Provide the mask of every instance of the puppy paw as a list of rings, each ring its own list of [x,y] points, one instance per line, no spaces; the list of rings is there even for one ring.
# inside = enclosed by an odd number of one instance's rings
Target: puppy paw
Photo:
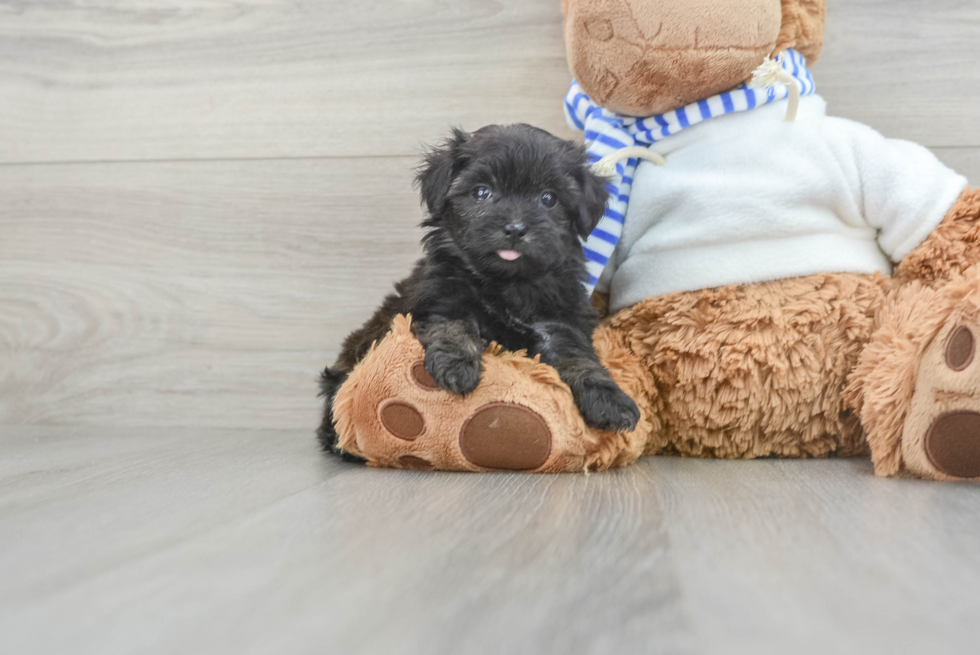
[[[618,387],[612,379],[600,378],[583,383],[577,395],[577,405],[587,425],[605,431],[632,431],[636,426],[640,417],[640,412],[634,401]]]
[[[480,353],[470,353],[453,344],[433,344],[426,350],[424,364],[426,370],[440,388],[455,394],[464,396],[473,392],[479,384],[482,370],[481,357]]]

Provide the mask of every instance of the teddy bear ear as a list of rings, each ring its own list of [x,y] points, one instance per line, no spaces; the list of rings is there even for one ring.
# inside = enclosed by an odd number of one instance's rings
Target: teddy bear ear
[[[807,60],[810,65],[815,62],[822,48],[825,28],[826,14],[826,0],[781,0],[782,12],[782,25],[777,41],[775,52],[780,52],[792,48],[801,53]]]

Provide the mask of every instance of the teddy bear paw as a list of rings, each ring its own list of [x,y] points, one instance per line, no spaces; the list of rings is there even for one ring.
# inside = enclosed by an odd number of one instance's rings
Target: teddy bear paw
[[[954,317],[943,327],[923,354],[915,389],[903,431],[902,456],[909,471],[923,477],[949,480],[980,479],[980,359],[977,355],[977,343],[980,338],[980,324]]]
[[[449,398],[450,402],[428,402],[425,397],[414,403],[395,398],[384,401],[378,407],[379,422],[384,430],[362,440],[361,448],[381,454],[394,448],[400,454],[395,458],[387,458],[394,467],[420,470],[461,469],[537,470],[548,461],[552,451],[552,435],[546,420],[532,409],[515,403],[491,402],[474,407],[463,398]],[[421,360],[410,366],[409,375],[418,388],[432,394],[446,395],[426,370]]]
[[[601,435],[586,426],[576,408],[570,391],[552,368],[518,353],[509,353],[493,345],[482,356],[482,373],[477,388],[463,397],[443,390],[426,369],[423,349],[411,333],[409,320],[401,317],[394,322],[392,333],[378,344],[352,372],[336,396],[333,407],[340,448],[376,467],[458,471],[482,471],[495,470],[552,472],[607,468],[617,453],[602,446]]]
[[[538,399],[524,397],[525,404],[498,399],[500,394],[482,387],[464,398],[442,390],[426,370],[422,359],[408,366],[406,372],[411,386],[403,386],[394,396],[377,403],[377,422],[367,420],[357,427],[357,448],[372,465],[417,470],[490,470],[539,471],[562,469],[565,458],[555,450],[554,429],[561,429],[549,408],[532,409]],[[542,413],[551,414],[549,422]]]
[[[333,400],[332,414],[339,438],[338,447],[376,467],[455,471],[531,471],[535,472],[596,471],[629,464],[641,454],[651,422],[641,418],[635,430],[602,431],[587,427],[568,388],[555,369],[522,352],[509,352],[492,343],[482,355],[479,385],[464,397],[443,390],[426,369],[424,349],[412,333],[410,316],[398,316],[393,320],[391,332],[377,344],[351,372]],[[615,348],[614,339],[599,339],[602,352],[608,351],[619,361],[629,359],[628,354]],[[627,428],[637,423],[630,413]],[[629,397],[630,409],[637,406]]]

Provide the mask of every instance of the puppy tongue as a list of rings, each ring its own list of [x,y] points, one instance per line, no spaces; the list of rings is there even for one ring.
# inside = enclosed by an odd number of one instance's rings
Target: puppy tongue
[[[500,250],[496,253],[503,259],[508,261],[512,261],[516,260],[521,257],[521,253],[517,251],[513,250]]]

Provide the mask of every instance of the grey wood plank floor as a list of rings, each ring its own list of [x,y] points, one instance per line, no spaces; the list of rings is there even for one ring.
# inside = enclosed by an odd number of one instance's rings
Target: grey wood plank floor
[[[364,469],[319,457],[307,431],[77,429],[22,427],[3,429],[4,455],[0,464],[0,651],[6,653],[323,653],[842,653],[972,653],[980,635],[975,618],[979,611],[980,487],[874,478],[867,460],[737,462],[650,458],[629,469],[599,475],[437,474]]]
[[[976,649],[980,603],[980,487],[875,479],[866,460],[725,462],[655,458],[627,470],[587,476],[457,475],[365,470],[320,457],[311,438],[319,413],[314,379],[347,332],[364,319],[417,255],[419,206],[410,182],[421,144],[437,141],[449,127],[527,121],[568,137],[560,105],[568,83],[557,0],[415,0],[408,2],[317,0],[0,0],[0,653],[343,652],[963,653]],[[960,0],[829,0],[827,44],[813,74],[833,113],[930,146],[942,160],[980,183],[980,3]]]

